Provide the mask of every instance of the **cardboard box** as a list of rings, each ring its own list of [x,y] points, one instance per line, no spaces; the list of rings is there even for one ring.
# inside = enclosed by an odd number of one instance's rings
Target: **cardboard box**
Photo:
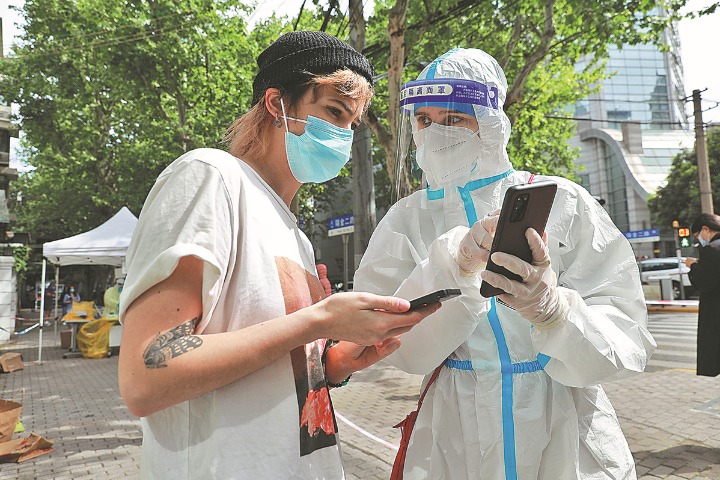
[[[22,370],[24,367],[24,365],[21,354],[17,353],[6,353],[1,355],[0,356],[0,370],[4,372],[11,372],[17,370]]]
[[[45,438],[33,432],[31,435],[24,439],[20,438],[0,444],[0,463],[8,463],[15,462],[19,463],[53,451],[54,441]]]
[[[72,329],[64,329],[60,331],[61,349],[65,349],[66,350],[70,348],[71,346]]]
[[[0,399],[0,445],[9,441],[10,441],[19,421],[22,410],[22,406],[20,403],[10,400]]]

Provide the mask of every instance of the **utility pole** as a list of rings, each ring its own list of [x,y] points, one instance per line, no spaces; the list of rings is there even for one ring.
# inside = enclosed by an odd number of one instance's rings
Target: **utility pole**
[[[707,144],[702,116],[701,91],[696,89],[692,93],[694,109],[694,119],[696,142],[697,165],[698,169],[699,186],[701,209],[701,213],[714,213],[712,194],[707,153]]]
[[[352,179],[354,224],[353,243],[354,256],[353,271],[357,269],[368,244],[376,223],[375,195],[373,170],[371,130],[364,121],[355,129],[352,150]],[[363,10],[363,2],[359,0],[349,0],[349,30],[350,44],[357,52],[362,52],[365,47],[365,33],[366,29]]]

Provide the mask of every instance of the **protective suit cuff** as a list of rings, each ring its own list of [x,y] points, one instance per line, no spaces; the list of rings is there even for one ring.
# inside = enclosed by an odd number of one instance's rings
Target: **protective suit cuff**
[[[570,307],[569,303],[562,292],[558,291],[558,305],[556,310],[552,315],[542,322],[532,322],[533,324],[539,331],[544,332],[555,328],[561,325],[567,318],[570,311]]]
[[[478,267],[478,268],[472,271],[467,271],[460,267],[458,267],[460,277],[473,277],[477,275],[483,270],[484,270],[486,266],[487,265],[483,264],[479,266]]]
[[[475,268],[470,271],[461,268],[459,259],[460,255],[460,245],[463,238],[468,233],[470,229],[464,226],[457,226],[438,238],[435,242],[444,240],[447,246],[448,252],[454,261],[455,276],[457,281],[462,285],[470,287],[479,284],[480,280],[478,276],[481,271],[485,269],[486,265],[485,263],[480,264]]]

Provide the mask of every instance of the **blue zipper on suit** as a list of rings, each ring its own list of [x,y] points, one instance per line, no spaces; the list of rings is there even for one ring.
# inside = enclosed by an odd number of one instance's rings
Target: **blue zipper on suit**
[[[517,480],[517,469],[513,407],[513,374],[530,373],[544,369],[550,359],[547,355],[539,354],[536,360],[516,363],[512,362],[503,330],[497,312],[495,296],[491,300],[491,306],[488,317],[491,328],[496,340],[501,370],[501,410],[503,437],[503,451],[505,474],[506,480]],[[445,360],[445,367],[462,370],[473,370],[472,360],[464,360],[449,359]]]

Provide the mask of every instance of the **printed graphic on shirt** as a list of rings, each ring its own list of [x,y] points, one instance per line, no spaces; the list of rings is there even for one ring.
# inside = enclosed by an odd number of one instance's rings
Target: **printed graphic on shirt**
[[[336,435],[337,428],[321,361],[321,357],[326,341],[320,340],[291,350],[291,360],[295,381],[298,404],[300,453],[302,457],[324,447],[336,445]],[[315,303],[324,298],[324,291],[318,279],[300,265],[285,257],[276,257],[276,265],[284,299],[286,313],[291,313]]]

